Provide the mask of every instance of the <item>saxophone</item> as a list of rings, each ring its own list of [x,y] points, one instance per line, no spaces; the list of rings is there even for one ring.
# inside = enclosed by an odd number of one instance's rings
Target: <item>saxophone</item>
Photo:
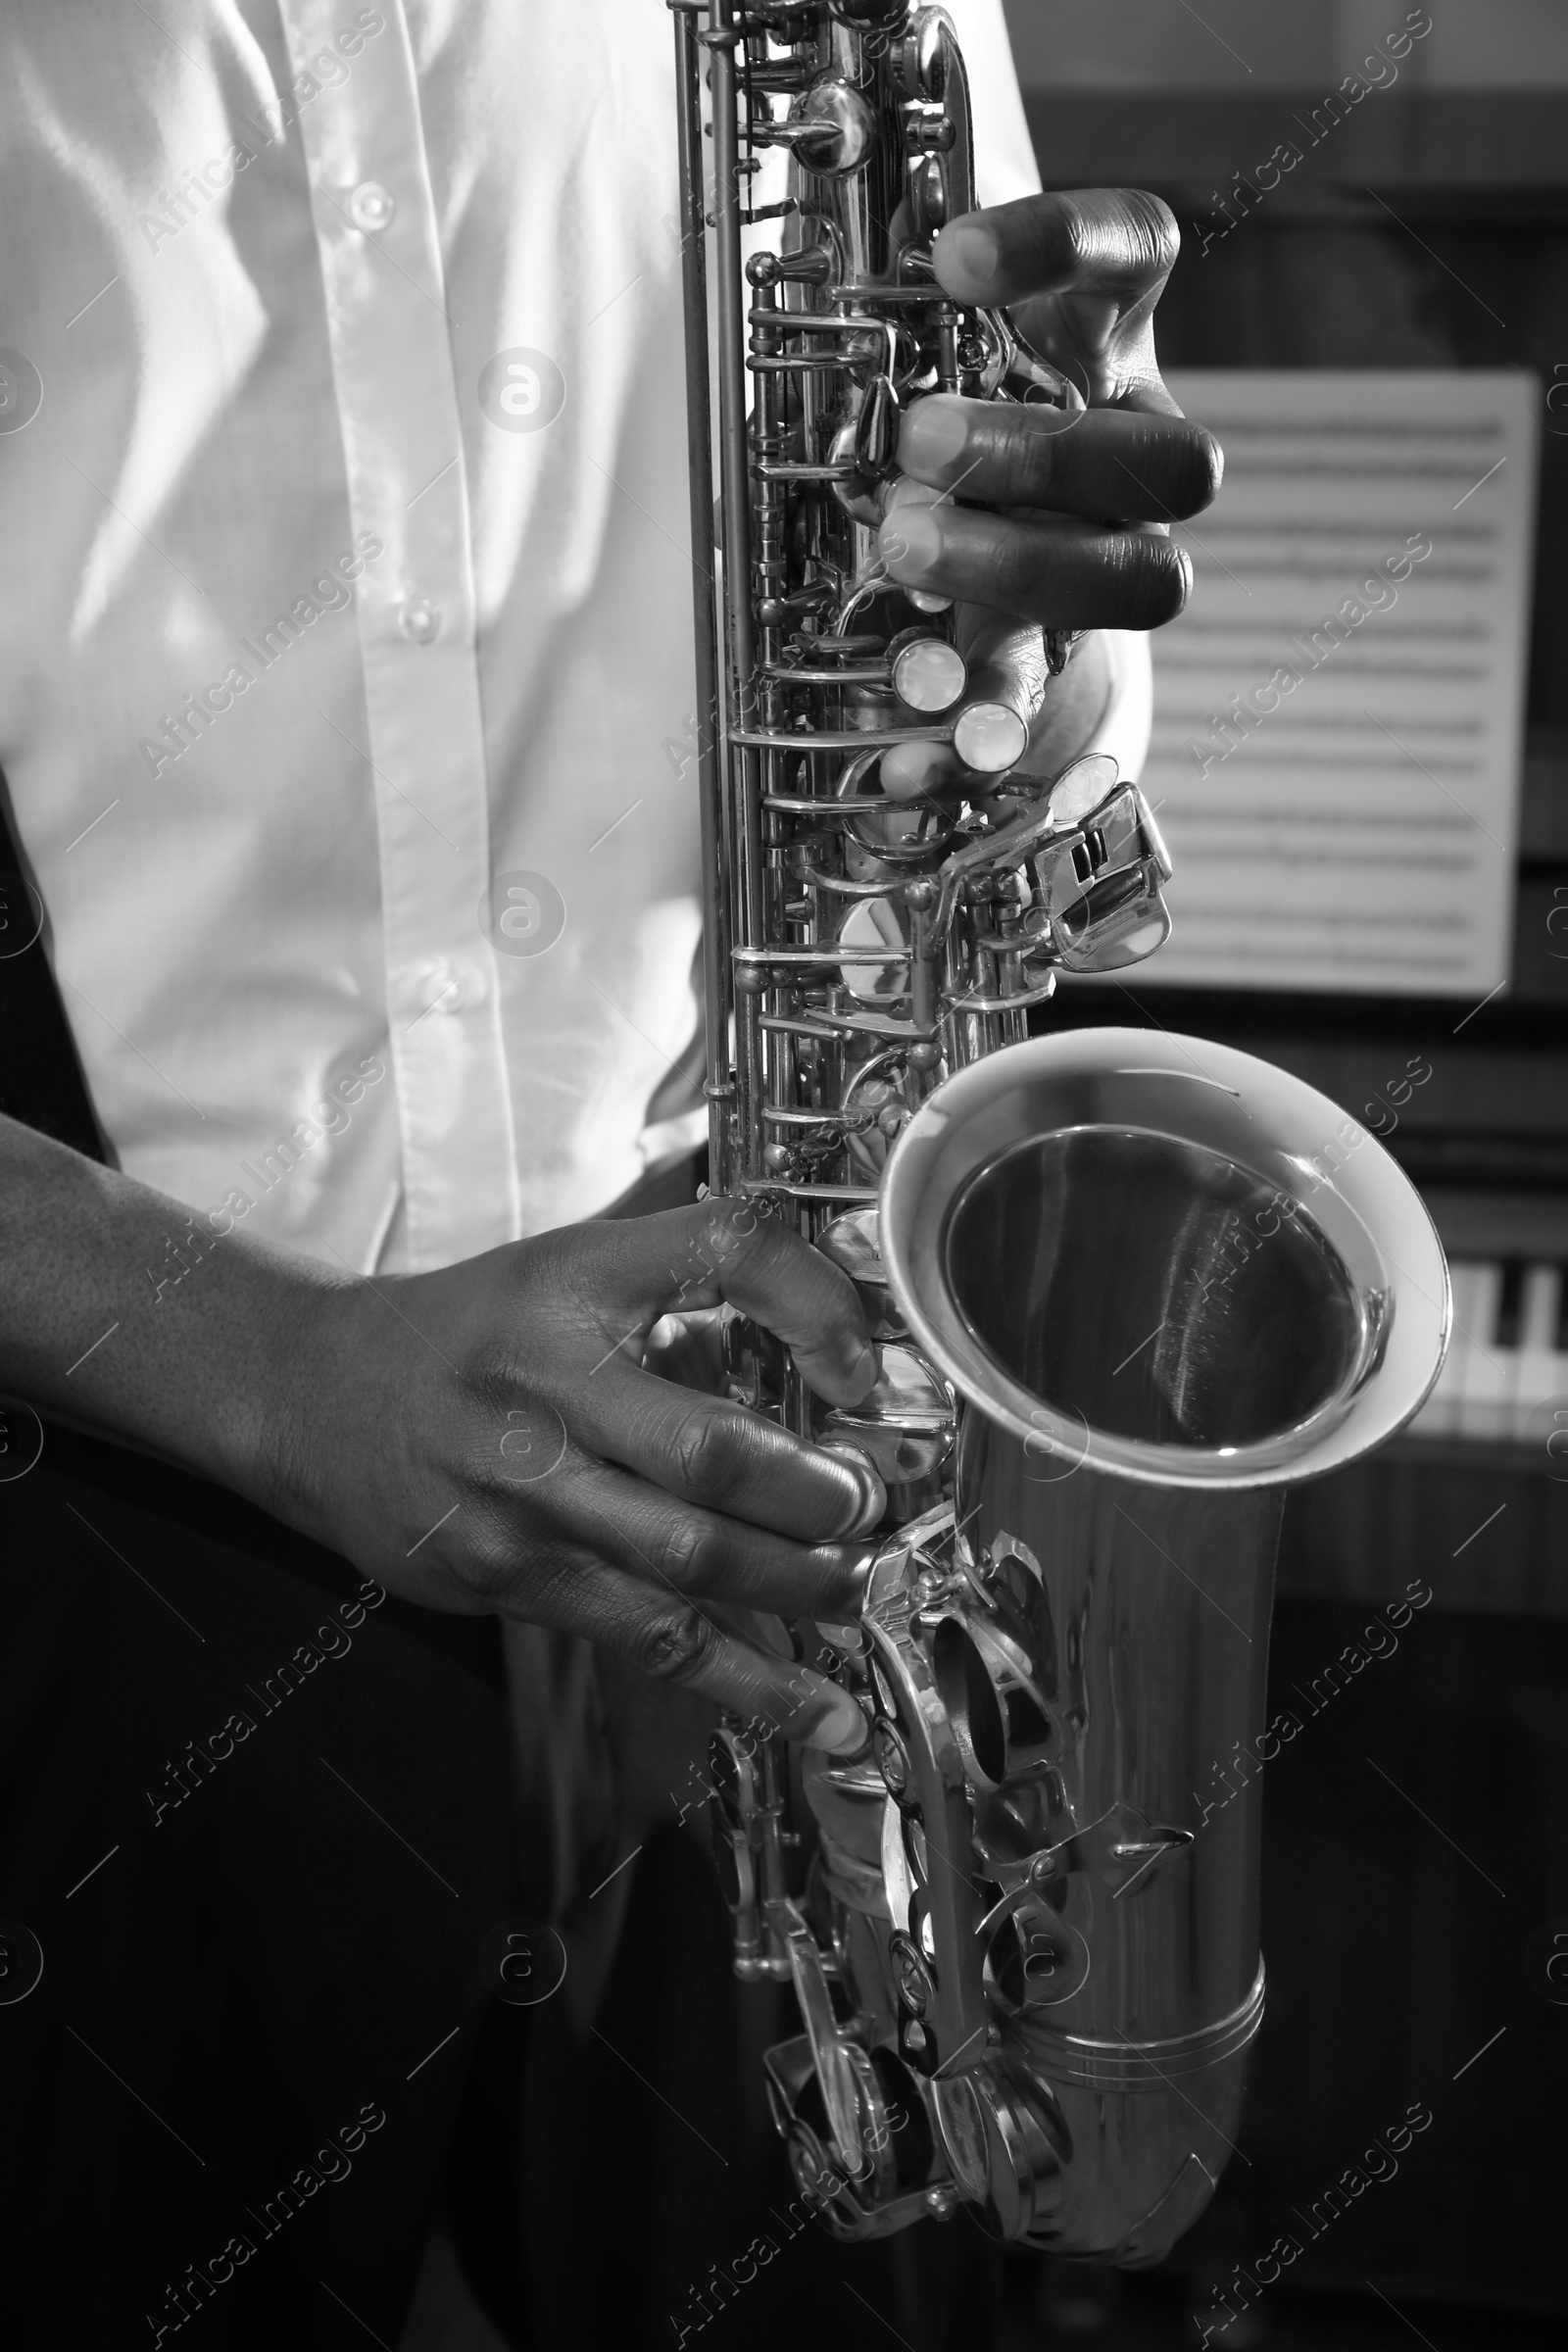
[[[805,1752],[728,1719],[710,1749],[715,1849],[734,1920],[737,1974],[792,1985],[803,2031],[767,2053],[770,2103],[801,2187],[839,2236],[863,2239],[969,2206],[996,2237],[1126,2266],[1157,2262],[1205,2206],[1232,2146],[1264,1994],[1257,1927],[1267,1642],[1277,1534],[1287,1487],[1361,1455],[1410,1417],[1435,1380],[1447,1335],[1447,1270],[1425,1208],[1392,1158],[1325,1098],[1252,1056],[1160,1031],[1091,1028],[1028,1037],[1058,977],[1119,969],[1164,942],[1169,862],[1144,799],[1104,756],[1032,773],[1030,726],[1070,636],[974,637],[941,598],[897,587],[877,558],[903,409],[935,389],[1082,413],[1083,389],[1026,346],[1005,315],[956,305],[934,278],[933,236],[976,202],[964,64],[945,11],[901,0],[674,0],[691,463],[711,1189],[791,1223],[855,1280],[881,1356],[878,1387],[853,1411],[816,1404],[776,1340],[740,1320],[726,1334],[729,1394],[819,1444],[858,1450],[889,1497],[858,1622],[790,1629],[796,1650],[858,1695],[869,1730],[860,1758]],[[883,758],[919,744],[953,746],[960,795],[900,797]],[[751,184],[768,149],[788,150],[788,194],[760,205]],[[779,248],[743,254],[744,229],[777,220]],[[711,192],[706,187],[703,81],[711,87]]]

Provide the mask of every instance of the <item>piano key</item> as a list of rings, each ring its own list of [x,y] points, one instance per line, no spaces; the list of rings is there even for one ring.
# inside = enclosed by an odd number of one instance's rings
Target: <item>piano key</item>
[[[1450,1263],[1454,1306],[1449,1350],[1433,1396],[1411,1425],[1410,1435],[1423,1440],[1527,1443],[1538,1451],[1543,1443],[1542,1407],[1561,1402],[1564,1430],[1568,1432],[1568,1268],[1553,1260],[1453,1258]]]
[[[1528,1269],[1526,1259],[1511,1256],[1503,1262],[1501,1290],[1494,1338],[1496,1348],[1501,1351],[1516,1351],[1520,1344],[1524,1284]]]
[[[1503,1287],[1503,1267],[1499,1261],[1482,1261],[1471,1268],[1470,1299],[1459,1377],[1459,1396],[1456,1420],[1457,1434],[1463,1438],[1494,1441],[1506,1435],[1509,1419],[1511,1364],[1496,1341]]]
[[[1558,1343],[1568,1287],[1560,1265],[1539,1262],[1529,1267],[1524,1286],[1519,1351],[1514,1359],[1509,1435],[1522,1443],[1542,1435],[1529,1427],[1534,1413],[1555,1396],[1568,1397],[1568,1352]]]
[[[1525,1284],[1520,1344],[1522,1351],[1550,1352],[1554,1349],[1565,1286],[1560,1268],[1547,1262],[1530,1265]]]

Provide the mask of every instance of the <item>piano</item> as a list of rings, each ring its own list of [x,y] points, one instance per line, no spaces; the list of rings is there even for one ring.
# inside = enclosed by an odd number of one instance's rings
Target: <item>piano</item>
[[[1535,1258],[1516,1253],[1526,1245],[1523,1234],[1510,1234],[1511,1253],[1500,1257],[1459,1255],[1460,1245],[1444,1236],[1449,1251],[1453,1296],[1453,1340],[1437,1388],[1409,1429],[1411,1440],[1446,1443],[1455,1438],[1509,1442],[1543,1448],[1568,1479],[1568,1232],[1550,1239],[1553,1255]]]

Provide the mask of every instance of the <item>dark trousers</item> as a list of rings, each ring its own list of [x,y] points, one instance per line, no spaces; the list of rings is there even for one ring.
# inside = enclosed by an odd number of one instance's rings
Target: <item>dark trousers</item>
[[[760,2050],[795,2024],[777,1992],[735,1985],[715,1875],[689,1829],[655,1828],[640,1857],[616,1963],[593,2027],[581,2031],[560,1997],[536,2010],[506,2008],[481,1986],[478,1949],[493,1927],[545,1909],[544,1842],[514,1783],[495,1628],[376,1596],[347,1565],[205,1483],[51,1426],[38,1466],[0,1493],[0,1916],[12,1923],[0,1984],[0,2339],[10,2351],[174,2343],[225,2352],[396,2341],[428,2234],[443,2207],[473,2283],[504,2331],[532,2352],[602,2342],[653,2346],[863,2342],[868,2303],[918,2352],[988,2342],[989,2250],[962,2222],[888,2245],[840,2248],[803,2214],[764,2109]],[[23,1999],[31,1954],[41,1946],[43,1974]]]
[[[147,2345],[179,2337],[215,2347],[341,2344],[365,2328],[393,2343],[440,2192],[468,2063],[488,2002],[475,1970],[480,1941],[494,1925],[530,1907],[515,1815],[495,1625],[435,1615],[382,1595],[368,1607],[356,1571],[229,1495],[131,1454],[50,1428],[38,1466],[0,1489],[0,1916],[16,1923],[0,1982],[1,2340],[11,2347]],[[30,1974],[31,1936],[43,1952],[42,1977],[23,2000],[5,2000]]]

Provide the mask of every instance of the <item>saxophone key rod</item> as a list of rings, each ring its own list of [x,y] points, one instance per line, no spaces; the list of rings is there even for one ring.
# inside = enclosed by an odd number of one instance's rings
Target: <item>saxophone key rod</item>
[[[728,944],[730,892],[721,761],[716,603],[713,568],[712,458],[702,128],[693,0],[671,0],[678,106],[677,129],[688,428],[689,508],[693,598],[701,883],[706,913],[702,939],[705,1037],[705,1094],[709,1106],[710,1187],[722,1194],[730,1182],[732,1083],[729,1047],[731,991]]]

